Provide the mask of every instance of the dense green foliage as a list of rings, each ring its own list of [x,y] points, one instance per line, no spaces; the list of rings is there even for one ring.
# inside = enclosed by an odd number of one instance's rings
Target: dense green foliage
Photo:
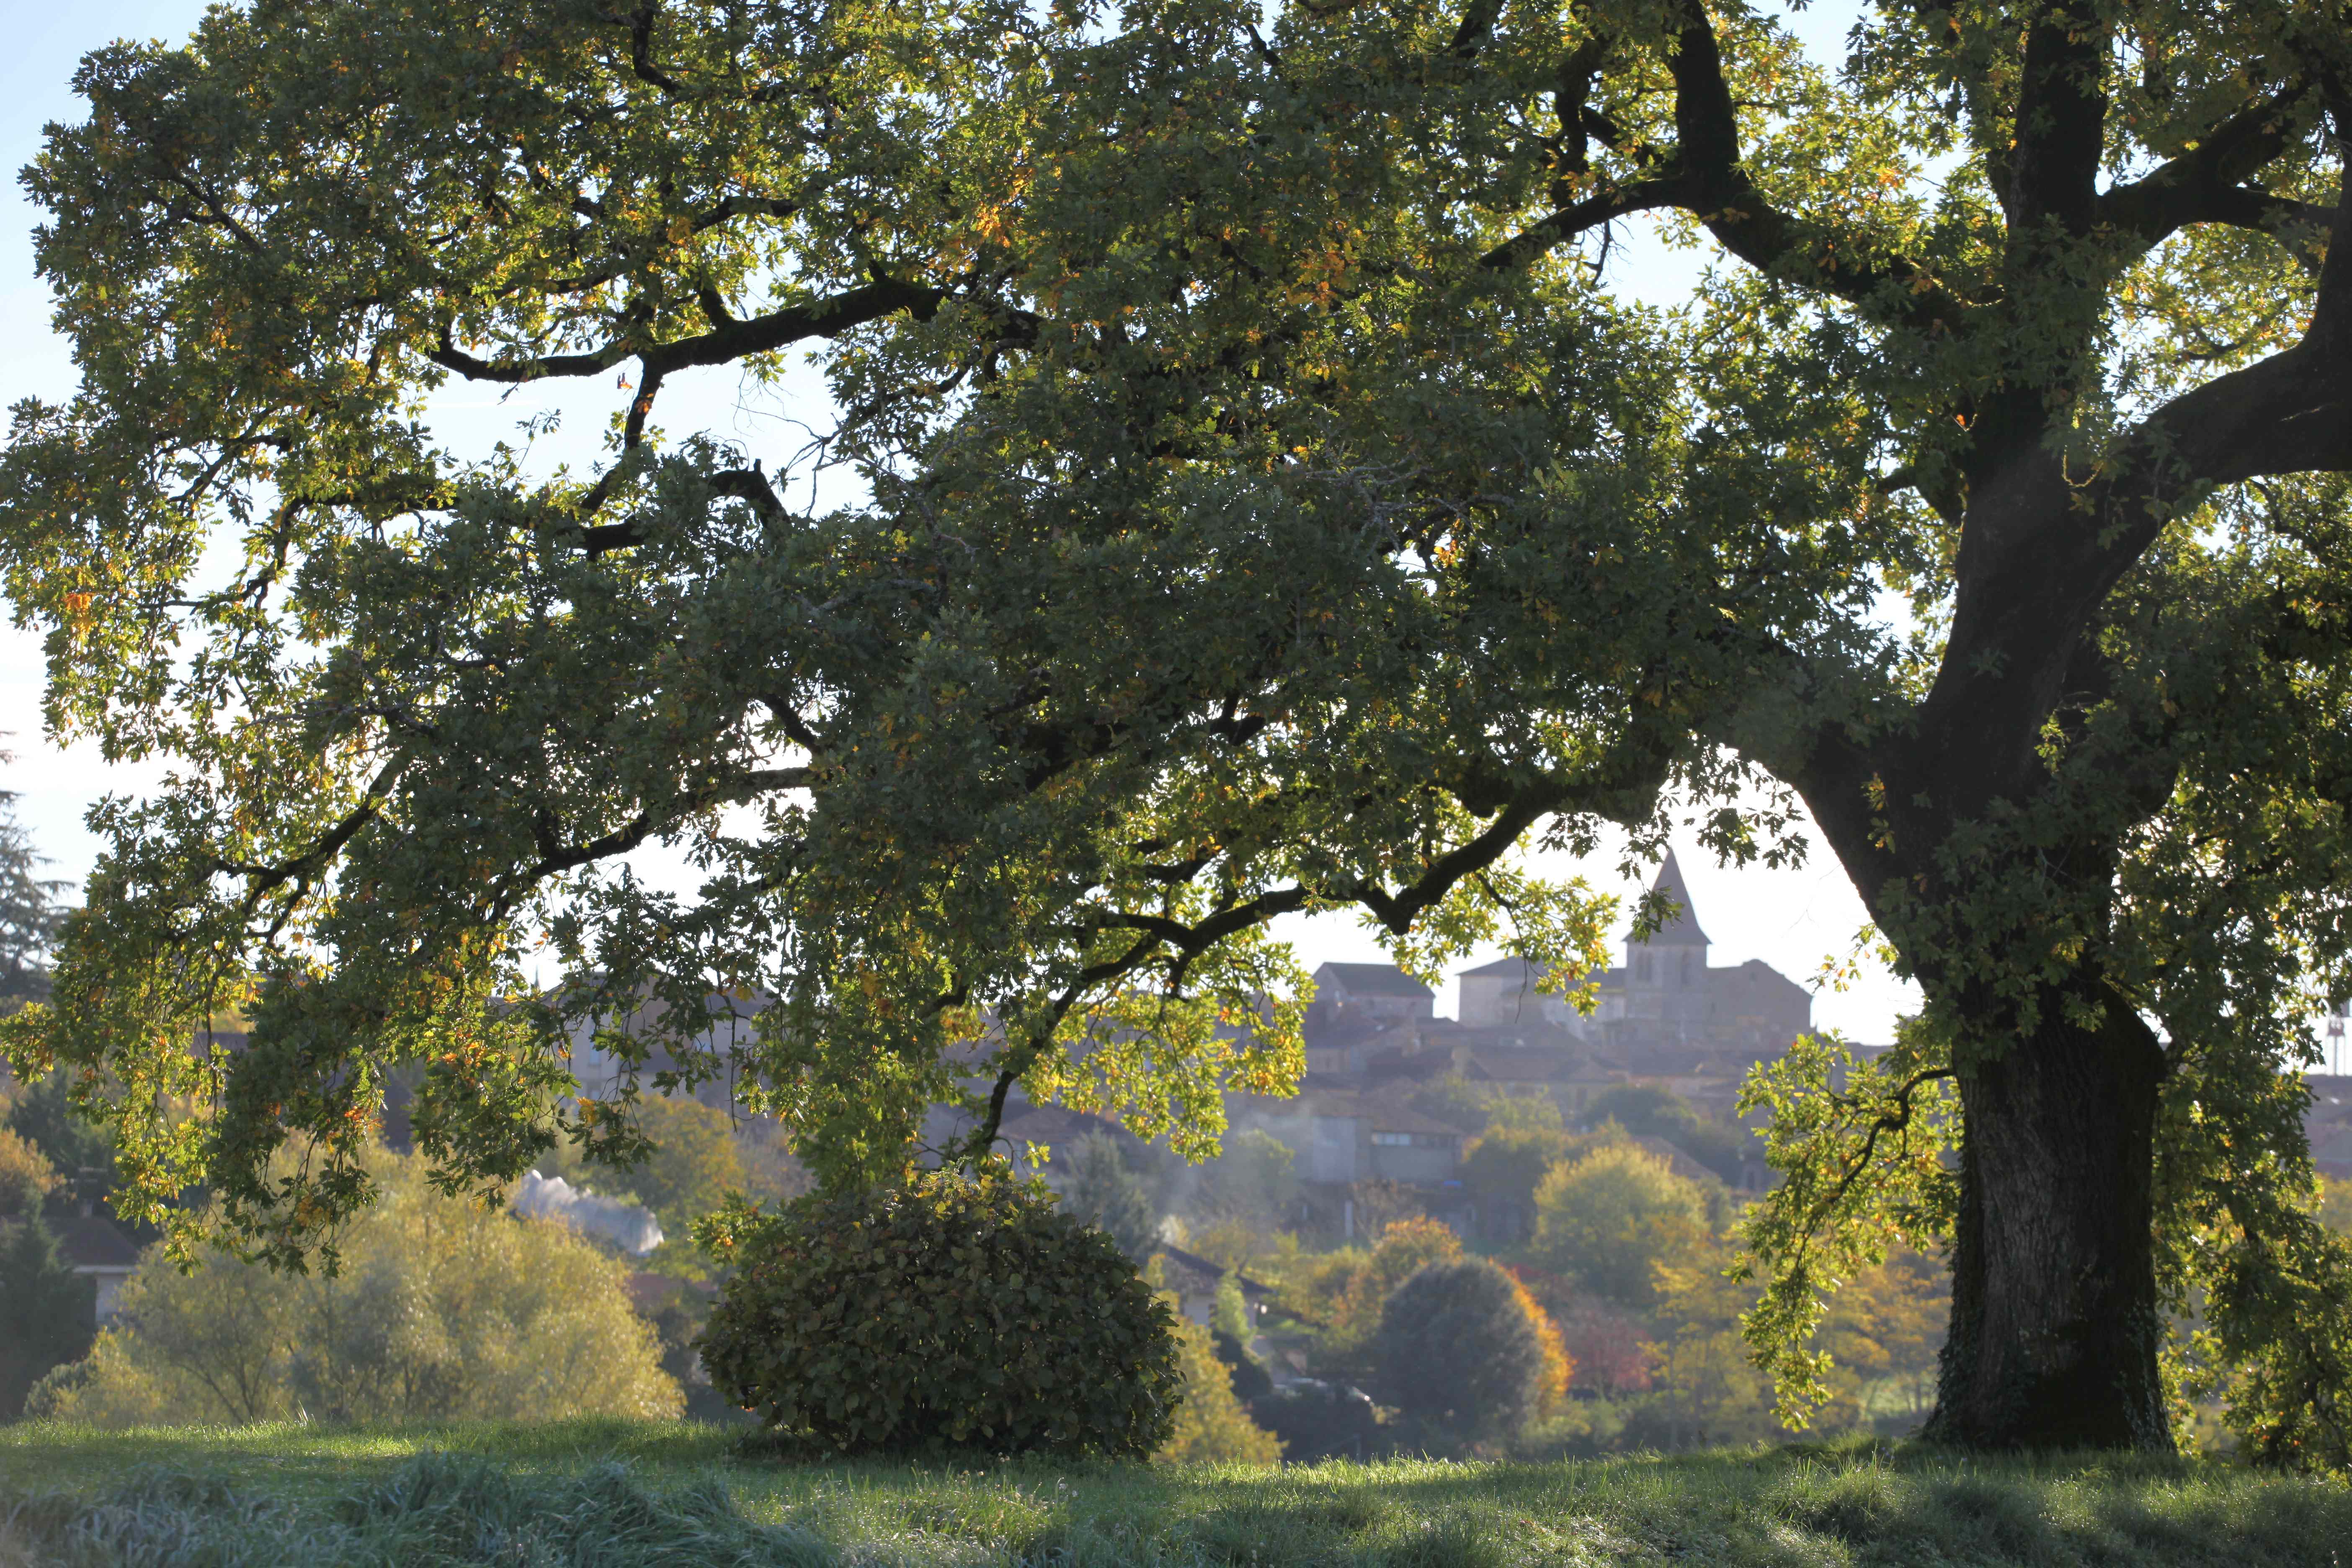
[[[1679,823],[1727,857],[1794,857],[1800,802],[1928,1007],[1904,1052],[1848,1074],[1811,1057],[1778,1079],[1786,1183],[1749,1237],[1772,1294],[1750,1331],[1799,1406],[1823,1299],[1896,1241],[1951,1247],[1956,1305],[1936,1421],[1954,1442],[2170,1446],[2164,1321],[2200,1303],[2241,1432],[2278,1458],[2352,1464],[2343,1427],[2352,1251],[2315,1224],[2290,1068],[2314,1059],[2309,1018],[2351,960],[2352,251],[2340,245],[2352,42],[2342,0],[1883,0],[1832,59],[1809,59],[1774,14],[1706,0],[1055,5],[986,0],[408,4],[257,0],[213,11],[188,46],[119,45],[87,63],[88,123],[58,128],[28,180],[51,218],[38,248],[82,381],[64,403],[19,405],[0,482],[0,565],[19,614],[48,634],[52,722],[173,782],[101,816],[111,845],[62,944],[53,1003],[6,1026],[20,1072],[64,1062],[116,1121],[136,1213],[206,1185],[174,1245],[215,1224],[291,1259],[371,1194],[361,1145],[388,1071],[425,1063],[416,1135],[453,1184],[498,1186],[569,1131],[625,1159],[634,1086],[572,1103],[571,1029],[773,1110],[837,1190],[893,1175],[936,1103],[967,1115],[950,1158],[983,1157],[1014,1085],[1207,1152],[1227,1087],[1277,1091],[1298,1074],[1297,968],[1269,921],[1354,909],[1422,969],[1488,940],[1571,975],[1597,968],[1607,902],[1527,872],[1522,842],[1652,856]],[[664,387],[736,367],[772,383],[794,344],[813,345],[836,414],[803,463],[659,425]],[[434,404],[454,383],[613,389],[604,449],[559,471],[521,441],[465,454]],[[1609,237],[1634,219],[1717,263],[1673,316],[1626,299]],[[686,850],[702,884],[677,895],[614,868],[649,841]],[[853,501],[794,510],[816,463],[854,472]],[[192,1030],[249,1014],[249,1049],[188,1054]],[[546,940],[565,982],[528,1005],[522,957]],[[1926,1182],[1929,1121],[1962,1148],[1950,1182]],[[714,1035],[712,996],[777,999]]]
[[[1705,1196],[1696,1184],[1675,1173],[1664,1158],[1631,1142],[1611,1142],[1550,1168],[1536,1190],[1537,1230],[1530,1252],[1544,1267],[1576,1279],[1598,1297],[1645,1307],[1655,1300],[1657,1266],[1685,1264],[1709,1240]]]
[[[1749,1128],[1705,1117],[1678,1096],[1661,1087],[1620,1085],[1595,1096],[1581,1114],[1588,1127],[1612,1121],[1635,1137],[1655,1137],[1667,1140],[1727,1184],[1739,1180],[1743,1157],[1762,1154],[1764,1149]]]
[[[1741,1207],[1706,1176],[1687,1182],[1613,1128],[1580,1138],[1568,1136],[1542,1184],[1551,1191],[1549,1227],[1521,1240],[1487,1241],[1486,1254],[1511,1273],[1545,1350],[1544,1392],[1536,1419],[1504,1446],[1520,1458],[1684,1449],[1729,1442],[1785,1441],[1793,1435],[1776,1412],[1772,1381],[1751,1363],[1742,1332],[1756,1303],[1755,1287],[1733,1277]],[[1846,1279],[1802,1344],[1829,1357],[1808,1422],[1823,1432],[1913,1433],[1929,1411],[1949,1312],[1949,1272],[1942,1260],[1906,1249]],[[1265,1328],[1293,1366],[1336,1385],[1359,1384],[1391,1399],[1376,1342],[1381,1310],[1418,1268],[1464,1257],[1461,1238],[1426,1219],[1391,1227],[1374,1247],[1311,1253],[1287,1237],[1255,1267],[1276,1289]],[[1298,1454],[1475,1451],[1494,1443],[1394,1411],[1379,1423],[1364,1409],[1336,1447],[1299,1447]],[[1314,1405],[1295,1402],[1260,1412],[1289,1441],[1306,1436]],[[2216,1446],[2209,1410],[2200,1410],[2199,1441]],[[1508,1119],[1487,1131],[1515,1140],[1519,1123]]]
[[[84,1424],[120,1426],[163,1423],[247,1423],[299,1416],[331,1422],[474,1417],[507,1419],[676,1415],[680,1389],[661,1369],[654,1331],[630,1308],[625,1264],[556,1225],[516,1218],[433,1191],[415,1162],[379,1152],[374,1167],[385,1196],[339,1239],[339,1272],[293,1276],[217,1254],[186,1275],[153,1247],[121,1290],[118,1323],[101,1333],[87,1363],[62,1370],[37,1394],[35,1415]]]
[[[0,1123],[37,1152],[66,1182],[78,1182],[89,1172],[102,1183],[110,1176],[114,1163],[114,1142],[108,1128],[78,1113],[70,1099],[65,1074],[53,1072],[13,1091],[0,1110]]]
[[[13,1219],[0,1219],[0,1421],[14,1420],[23,1412],[29,1391],[54,1368],[82,1357],[93,1337],[94,1291],[92,1282],[74,1274],[42,1220],[38,1202]]]
[[[772,1215],[739,1207],[712,1217],[700,1233],[730,1272],[705,1332],[702,1355],[715,1384],[790,1441],[827,1455],[941,1451],[1147,1457],[1170,1436],[1180,1385],[1171,1314],[1108,1237],[1062,1210],[1049,1193],[996,1173],[915,1173],[892,1184],[839,1195],[810,1195]]]
[[[653,1213],[665,1237],[661,1245],[640,1261],[643,1268],[679,1277],[700,1279],[708,1274],[708,1262],[689,1238],[693,1223],[720,1208],[733,1194],[781,1199],[784,1194],[772,1190],[752,1194],[737,1126],[728,1112],[688,1098],[655,1096],[640,1100],[632,1110],[636,1130],[645,1142],[626,1169],[615,1171],[589,1166],[576,1147],[567,1144],[539,1163],[543,1174],[562,1174],[573,1184],[607,1196],[640,1203]]]
[[[647,1158],[619,1179],[632,1196],[652,1210],[667,1233],[682,1237],[694,1220],[717,1210],[730,1194],[744,1191],[745,1174],[728,1113],[688,1099],[656,1099],[641,1103],[637,1110],[640,1128],[653,1147]]]
[[[1143,1467],[790,1467],[741,1459],[715,1427],[583,1424],[338,1431],[299,1426],[100,1436],[55,1428],[0,1430],[0,1556],[36,1564],[190,1560],[238,1568],[327,1562],[368,1568],[457,1568],[493,1561],[647,1568],[672,1563],[914,1568],[1052,1563],[1072,1568],[1191,1568],[1234,1562],[1279,1568],[1545,1568],[1566,1563],[1673,1563],[1684,1568],[1900,1568],[1941,1562],[1988,1567],[2304,1568],[2325,1563],[2352,1530],[2352,1494],[2210,1464],[1953,1455],[1933,1449],[1861,1447],[1562,1465],[1451,1464],[1405,1460],[1286,1468]]]
[[[65,1185],[57,1171],[33,1144],[0,1124],[0,1422],[16,1418],[33,1384],[59,1363],[75,1360],[86,1352],[93,1333],[94,1289],[91,1282],[74,1275],[43,1219]]]
[[[2340,1234],[2352,1236],[2352,1179],[2323,1179],[2319,1218]]]
[[[1465,1185],[1486,1205],[1501,1206],[1531,1226],[1535,1189],[1548,1170],[1568,1154],[1578,1141],[1565,1127],[1558,1109],[1548,1101],[1526,1102],[1540,1110],[1512,1105],[1507,1114],[1494,1117],[1464,1145],[1458,1173]]]
[[[1317,1329],[1331,1349],[1344,1352],[1362,1349],[1377,1332],[1384,1303],[1399,1286],[1428,1264],[1456,1261],[1464,1256],[1460,1237],[1439,1222],[1420,1218],[1386,1226],[1370,1248],[1346,1248],[1333,1254],[1293,1256],[1284,1272],[1282,1297],[1286,1309]]]
[[[1544,1368],[1539,1333],[1512,1279],[1497,1266],[1482,1258],[1428,1264],[1399,1286],[1382,1305],[1374,1354],[1383,1391],[1408,1416],[1473,1436],[1514,1434],[1527,1424],[1541,1400]]]

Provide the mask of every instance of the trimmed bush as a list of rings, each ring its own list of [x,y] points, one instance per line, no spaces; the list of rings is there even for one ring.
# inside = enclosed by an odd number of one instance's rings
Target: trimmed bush
[[[945,1449],[1146,1458],[1169,1437],[1181,1384],[1171,1315],[1107,1236],[1062,1211],[1044,1187],[1003,1177],[919,1173],[901,1184],[844,1196],[800,1198],[774,1215],[731,1207],[702,1227],[708,1244],[732,1268],[701,1344],[713,1384],[785,1437],[825,1454],[916,1453]]]
[[[1547,1371],[1546,1346],[1517,1282],[1500,1268],[1481,1258],[1432,1263],[1405,1281],[1384,1303],[1375,1350],[1384,1392],[1409,1416],[1472,1437],[1512,1434],[1524,1427],[1542,1399]]]

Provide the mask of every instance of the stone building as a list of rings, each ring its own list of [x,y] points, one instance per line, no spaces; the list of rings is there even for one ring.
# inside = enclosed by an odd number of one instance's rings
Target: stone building
[[[1432,989],[1390,964],[1328,963],[1315,972],[1318,992],[1305,1016],[1307,1080],[1295,1101],[1236,1100],[1234,1124],[1261,1127],[1293,1148],[1307,1197],[1328,1227],[1347,1236],[1369,1183],[1412,1189],[1430,1213],[1484,1228],[1457,1177],[1463,1134],[1414,1106],[1418,1097],[1446,1074],[1517,1094],[1550,1098],[1574,1124],[1597,1095],[1624,1084],[1652,1084],[1672,1089],[1718,1115],[1727,1115],[1740,1081],[1754,1063],[1775,1057],[1811,1026],[1810,993],[1759,960],[1718,967],[1709,963],[1711,945],[1677,861],[1670,853],[1653,887],[1674,905],[1659,930],[1624,943],[1623,963],[1595,977],[1591,1013],[1538,989],[1538,968],[1516,957],[1462,971],[1457,1018],[1437,1018]]]
[[[1771,1058],[1811,1027],[1811,993],[1759,960],[1718,967],[1708,963],[1710,946],[1677,860],[1670,850],[1654,887],[1676,905],[1670,918],[1647,938],[1627,937],[1624,963],[1597,976],[1595,1010],[1589,1015],[1536,987],[1540,972],[1525,959],[1507,959],[1464,972],[1461,977],[1460,1024],[1492,1031],[1545,1026],[1632,1078],[1679,1079],[1737,1076],[1755,1062]]]

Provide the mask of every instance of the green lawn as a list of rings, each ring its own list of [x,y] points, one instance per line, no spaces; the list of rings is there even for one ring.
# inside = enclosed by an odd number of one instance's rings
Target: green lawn
[[[0,1428],[0,1563],[511,1565],[624,1568],[655,1564],[1412,1564],[1438,1568],[1516,1564],[2294,1564],[2300,1568],[2352,1568],[2352,1490],[2213,1465],[2068,1458],[1984,1461],[1919,1447],[1798,1449],[1533,1466],[1402,1461],[1262,1471],[1016,1464],[999,1467],[794,1466],[737,1455],[730,1433],[703,1426],[582,1423],[339,1431],[296,1427],[110,1434],[39,1427]]]

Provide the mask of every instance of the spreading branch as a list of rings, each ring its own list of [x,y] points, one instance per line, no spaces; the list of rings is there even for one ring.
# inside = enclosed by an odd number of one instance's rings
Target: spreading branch
[[[601,374],[633,358],[641,360],[648,378],[694,367],[721,365],[746,357],[773,352],[811,337],[831,337],[905,310],[919,318],[934,310],[946,296],[942,289],[885,279],[750,319],[726,321],[699,334],[655,343],[643,343],[625,336],[589,351],[502,361],[486,360],[455,346],[450,323],[444,321],[435,345],[422,352],[430,362],[472,379],[509,384]]]
[[[2153,247],[2179,230],[2194,224],[2217,223],[2275,233],[2292,224],[2328,229],[2334,217],[2331,210],[2272,194],[2248,182],[2285,151],[2300,109],[2311,96],[2310,85],[2299,80],[2236,113],[2199,138],[2195,146],[2137,180],[2113,187],[2096,198],[2096,221]]]

